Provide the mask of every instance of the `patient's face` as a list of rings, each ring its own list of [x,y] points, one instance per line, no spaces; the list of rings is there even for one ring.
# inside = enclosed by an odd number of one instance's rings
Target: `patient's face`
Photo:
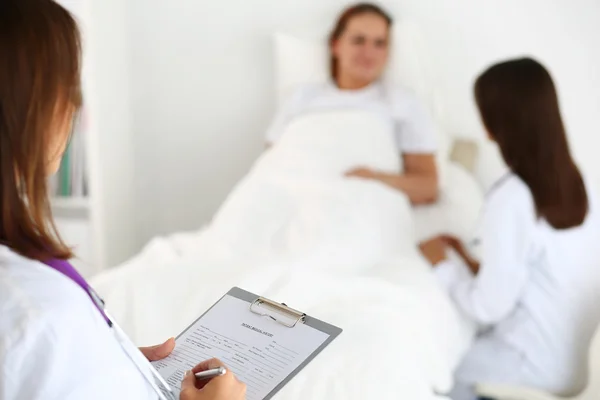
[[[370,83],[380,77],[387,63],[388,58],[389,26],[384,18],[376,14],[368,13],[353,17],[348,23],[346,29],[334,45],[332,49],[338,60],[339,75]]]

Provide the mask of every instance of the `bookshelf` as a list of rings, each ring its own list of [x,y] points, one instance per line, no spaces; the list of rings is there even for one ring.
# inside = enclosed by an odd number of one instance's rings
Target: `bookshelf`
[[[51,207],[54,217],[63,219],[67,218],[74,219],[89,219],[90,215],[90,202],[88,198],[80,198],[58,197],[51,200]]]
[[[85,197],[53,197],[51,203],[53,210],[58,212],[65,211],[65,212],[72,211],[85,211],[87,212],[90,206],[90,202],[89,198]]]
[[[126,7],[121,0],[56,0],[70,11],[78,21],[83,39],[83,63],[82,80],[84,105],[59,172],[50,182],[52,212],[59,232],[67,244],[73,247],[76,257],[72,262],[84,276],[90,277],[131,257],[134,253],[133,220],[133,176],[132,141],[129,98],[129,55],[126,14]]]

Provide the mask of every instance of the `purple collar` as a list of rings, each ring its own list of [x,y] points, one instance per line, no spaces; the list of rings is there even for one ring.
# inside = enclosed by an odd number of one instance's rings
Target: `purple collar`
[[[44,263],[49,267],[61,273],[70,279],[83,289],[94,303],[96,307],[102,315],[106,322],[111,325],[110,319],[106,315],[99,302],[103,302],[87,282],[67,260],[57,259],[51,259]]]

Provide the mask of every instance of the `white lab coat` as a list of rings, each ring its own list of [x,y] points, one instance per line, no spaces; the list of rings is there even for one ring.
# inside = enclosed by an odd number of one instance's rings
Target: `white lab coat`
[[[481,238],[481,269],[476,278],[471,275],[463,265],[449,260],[438,266],[436,274],[447,289],[460,311],[480,326],[481,333],[456,373],[457,387],[452,395],[455,400],[472,400],[472,386],[479,382],[529,385],[557,393],[567,393],[580,390],[585,383],[588,347],[600,317],[600,228],[598,206],[593,192],[588,189],[590,209],[584,225],[566,230],[555,230],[544,220],[538,219],[530,190],[516,175],[509,175],[489,194],[482,217]]]
[[[141,400],[157,399],[158,397],[118,343],[109,327],[84,290],[62,274],[40,263],[21,257],[4,246],[0,246],[0,399],[55,400],[104,400],[108,399]]]

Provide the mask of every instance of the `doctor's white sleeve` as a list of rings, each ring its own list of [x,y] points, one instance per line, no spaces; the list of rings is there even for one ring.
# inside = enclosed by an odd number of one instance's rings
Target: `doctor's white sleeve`
[[[520,196],[512,199],[501,196],[501,198],[491,198],[483,218],[482,243],[482,258],[478,275],[474,276],[465,272],[466,268],[452,261],[441,263],[436,269],[436,274],[441,283],[447,290],[459,309],[467,316],[481,325],[490,325],[498,322],[507,317],[515,308],[526,284],[530,273],[526,260],[531,238],[532,219],[531,211],[523,206]]]

